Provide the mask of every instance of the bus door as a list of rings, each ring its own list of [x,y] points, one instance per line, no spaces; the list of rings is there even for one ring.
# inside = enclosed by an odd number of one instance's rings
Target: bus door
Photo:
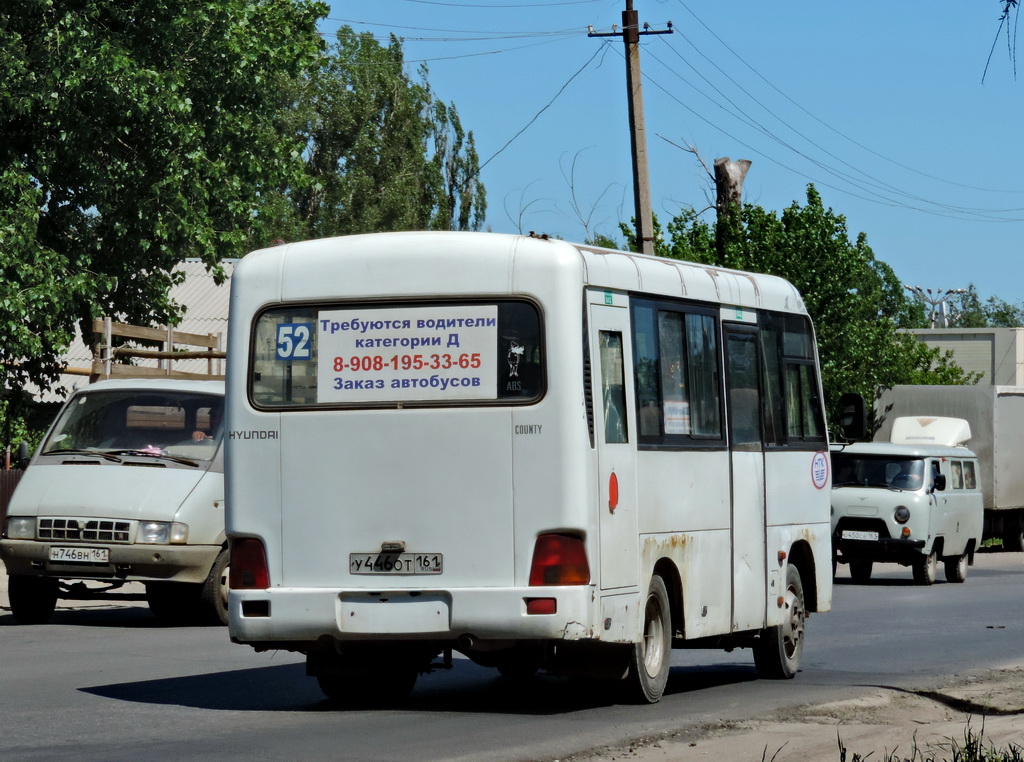
[[[600,552],[600,588],[606,589],[636,586],[638,582],[638,524],[636,498],[635,431],[633,398],[632,354],[629,312],[625,295],[598,292],[596,296],[603,303],[590,305],[590,322],[589,333],[595,437],[598,459],[598,480]]]
[[[728,419],[728,430],[731,464],[731,481],[732,583],[733,591],[732,608],[733,630],[738,631],[764,628],[766,612],[766,510],[764,486],[765,479],[761,421],[760,366],[756,328],[724,323]]]

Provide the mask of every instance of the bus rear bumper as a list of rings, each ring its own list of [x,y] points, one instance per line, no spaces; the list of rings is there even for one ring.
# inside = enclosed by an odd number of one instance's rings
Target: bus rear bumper
[[[229,625],[232,641],[261,648],[273,648],[276,641],[300,651],[303,643],[313,644],[322,639],[365,642],[404,640],[459,641],[469,638],[474,642],[520,640],[567,640],[600,639],[601,631],[594,623],[593,589],[589,586],[518,588],[477,588],[470,590],[409,590],[347,591],[301,588],[275,588],[267,590],[231,590],[229,597]]]

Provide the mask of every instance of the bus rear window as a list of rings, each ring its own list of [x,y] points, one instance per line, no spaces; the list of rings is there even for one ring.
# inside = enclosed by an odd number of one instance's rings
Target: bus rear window
[[[544,390],[540,315],[533,303],[509,300],[501,302],[279,307],[266,310],[257,317],[253,333],[249,386],[251,400],[257,408],[324,406],[356,406],[385,407],[417,405],[528,403],[539,399]]]

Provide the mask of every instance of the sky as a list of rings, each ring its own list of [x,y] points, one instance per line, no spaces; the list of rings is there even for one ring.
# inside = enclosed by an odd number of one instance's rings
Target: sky
[[[1000,29],[1001,0],[941,0],[922,4],[889,0],[815,1],[632,0],[642,26],[674,32],[641,37],[641,68],[652,208],[663,225],[683,209],[706,210],[714,201],[713,181],[707,170],[719,156],[752,161],[744,186],[744,201],[780,214],[789,204],[806,202],[806,185],[814,183],[826,207],[845,217],[851,239],[864,232],[876,258],[890,265],[903,283],[937,291],[974,285],[983,299],[994,296],[1016,305],[1024,301],[1024,143],[1017,131],[1024,122],[1024,33],[1019,73],[1012,56],[1016,16]],[[634,216],[623,44],[620,37],[588,37],[621,28],[624,0],[334,0],[320,30],[329,42],[340,25],[371,33],[385,45],[390,34],[401,38],[410,74],[425,63],[434,96],[457,107],[463,126],[474,133],[488,204],[485,229],[511,233],[535,231],[577,241],[598,233],[622,240],[617,224]]]

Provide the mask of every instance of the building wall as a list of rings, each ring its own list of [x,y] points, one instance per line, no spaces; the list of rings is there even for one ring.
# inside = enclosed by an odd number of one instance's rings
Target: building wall
[[[227,351],[227,331],[231,277],[237,260],[231,259],[221,261],[226,276],[225,281],[218,285],[199,259],[187,259],[174,268],[185,275],[183,282],[172,288],[170,295],[175,302],[185,307],[184,317],[175,330],[190,333],[206,335],[211,334],[221,337],[221,349]],[[40,392],[33,391],[34,396],[41,402],[59,402],[66,398],[68,392],[89,383],[88,376],[73,374],[63,374],[53,389]],[[66,366],[71,368],[90,369],[93,359],[89,344],[76,330],[76,337],[65,355]],[[177,370],[200,373],[209,373],[207,360],[176,360],[173,367]],[[137,360],[135,364],[156,366],[156,360]],[[223,374],[223,361],[213,361],[221,365],[212,372]]]
[[[907,331],[929,346],[953,353],[955,362],[967,371],[982,374],[979,384],[1005,386],[1024,386],[1024,328],[973,328],[965,329],[952,328],[948,329],[917,329]]]

